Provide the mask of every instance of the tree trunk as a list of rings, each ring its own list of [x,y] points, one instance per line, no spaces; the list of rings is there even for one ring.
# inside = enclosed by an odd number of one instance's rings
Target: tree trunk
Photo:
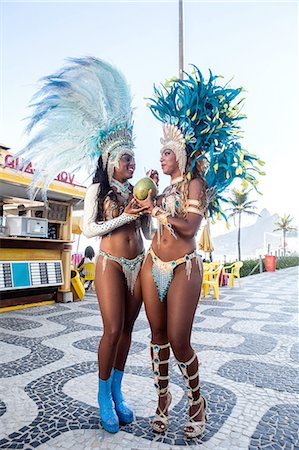
[[[283,255],[286,256],[286,231],[287,230],[283,229]]]
[[[241,230],[240,232],[241,226],[241,212],[239,212],[238,230],[238,260],[241,261],[241,245],[240,240]]]

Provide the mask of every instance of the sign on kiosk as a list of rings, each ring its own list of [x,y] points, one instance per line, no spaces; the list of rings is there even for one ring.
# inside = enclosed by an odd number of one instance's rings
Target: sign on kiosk
[[[0,165],[5,168],[9,168],[12,169],[31,174],[34,174],[35,170],[34,166],[31,162],[27,163],[24,167],[25,160],[20,158],[15,158],[13,154],[5,152],[5,155],[1,154],[0,155],[1,156]],[[61,171],[55,178],[55,180],[70,184],[76,186],[81,186],[75,182],[75,175],[65,171]]]

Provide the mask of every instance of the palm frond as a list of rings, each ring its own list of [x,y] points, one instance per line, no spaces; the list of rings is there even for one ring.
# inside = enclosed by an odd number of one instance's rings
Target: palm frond
[[[261,217],[261,215],[255,212],[246,210],[241,211],[243,212],[247,215],[253,216],[257,216]]]

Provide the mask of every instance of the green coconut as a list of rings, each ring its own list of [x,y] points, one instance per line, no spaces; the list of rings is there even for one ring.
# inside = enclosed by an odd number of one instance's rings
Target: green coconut
[[[148,177],[144,177],[137,182],[134,187],[133,192],[135,196],[138,200],[144,200],[147,198],[149,190],[152,190],[151,195],[152,198],[155,198],[157,194],[157,186],[154,181],[150,178]]]

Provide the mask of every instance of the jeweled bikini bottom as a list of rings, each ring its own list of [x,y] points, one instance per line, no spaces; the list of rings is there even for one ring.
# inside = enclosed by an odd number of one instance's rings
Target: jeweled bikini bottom
[[[145,252],[144,251],[138,255],[133,259],[129,259],[122,257],[117,257],[110,254],[101,250],[99,252],[99,256],[103,256],[102,268],[104,273],[106,268],[108,259],[116,262],[120,265],[125,276],[128,288],[133,295],[135,283],[137,279],[142,263],[144,259]]]
[[[176,260],[168,261],[162,261],[154,252],[152,248],[149,248],[149,254],[151,255],[153,263],[152,268],[152,273],[154,281],[156,285],[160,301],[163,301],[168,291],[169,287],[174,275],[174,269],[181,264],[186,263],[186,274],[188,281],[191,277],[192,265],[192,259],[196,258],[197,264],[200,257],[195,251],[180,258]]]

